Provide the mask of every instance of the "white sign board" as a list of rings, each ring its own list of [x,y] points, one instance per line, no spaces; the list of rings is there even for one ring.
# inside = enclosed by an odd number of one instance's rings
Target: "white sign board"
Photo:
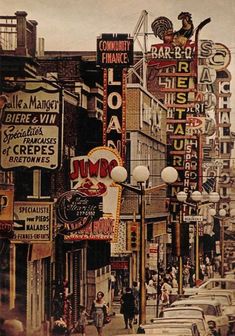
[[[24,241],[42,242],[51,241],[52,221],[52,216],[53,202],[14,202],[14,236],[13,240]]]
[[[37,82],[37,88],[26,89],[21,91],[6,93],[9,101],[2,114],[1,147],[1,152],[0,159],[2,169],[10,169],[18,167],[24,167],[28,168],[37,167],[49,169],[54,169],[59,167],[59,157],[61,142],[62,114],[60,100],[60,91],[52,87],[44,88]]]
[[[183,217],[183,220],[187,222],[194,221],[201,221],[203,220],[203,216],[197,215],[199,216],[195,215],[187,215]]]

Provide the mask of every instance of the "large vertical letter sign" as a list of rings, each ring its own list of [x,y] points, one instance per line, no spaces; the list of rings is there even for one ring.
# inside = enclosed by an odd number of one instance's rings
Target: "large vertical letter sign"
[[[104,68],[104,107],[103,130],[103,144],[113,149],[117,150],[123,161],[125,161],[126,123],[126,70],[133,62],[133,39],[126,34],[102,34],[101,38],[97,38],[97,64]]]

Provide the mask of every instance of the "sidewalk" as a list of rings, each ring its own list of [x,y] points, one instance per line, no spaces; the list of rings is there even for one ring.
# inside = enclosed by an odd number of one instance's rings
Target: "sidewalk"
[[[133,334],[137,332],[138,324],[134,325],[132,329],[124,329],[125,326],[122,313],[121,315],[120,312],[120,304],[115,302],[114,302],[112,306],[112,313],[116,313],[111,318],[111,322],[104,327],[103,330],[103,336],[113,336],[120,335]],[[155,302],[154,300],[148,300],[147,305],[147,322],[149,322],[151,318],[155,317],[155,311],[156,307]],[[97,336],[97,332],[95,326],[93,325],[88,325],[87,328],[87,333],[86,331],[87,336]]]
[[[104,327],[103,330],[103,336],[111,336],[118,335],[131,334],[136,332],[137,330],[138,325],[134,325],[133,328],[134,329],[124,329],[124,324],[123,317],[124,316],[119,313],[112,317],[111,318],[111,322]],[[97,332],[95,326],[93,325],[88,325],[87,328],[87,333],[86,331],[87,336],[97,336]]]

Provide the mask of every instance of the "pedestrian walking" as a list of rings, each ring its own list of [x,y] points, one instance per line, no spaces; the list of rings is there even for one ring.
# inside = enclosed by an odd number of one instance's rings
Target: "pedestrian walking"
[[[89,315],[86,310],[85,306],[81,305],[80,306],[79,313],[79,317],[75,330],[77,333],[83,335],[81,336],[86,336],[86,333],[87,319],[89,316]]]
[[[154,281],[151,279],[150,279],[147,286],[147,299],[156,299],[157,291],[155,287],[154,286]]]
[[[169,307],[170,301],[170,297],[168,292],[166,288],[162,288],[161,292],[160,297],[161,313],[165,308]]]
[[[120,312],[122,313],[124,317],[125,329],[128,329],[128,324],[131,329],[132,329],[132,326],[133,320],[135,316],[135,298],[130,287],[128,287],[127,286],[126,291],[122,296],[120,300],[121,306],[121,310]]]
[[[115,292],[116,285],[116,281],[115,272],[111,272],[110,283],[111,281],[111,302],[115,301],[114,300]]]
[[[64,310],[63,319],[65,322],[67,326],[67,327],[69,331],[72,327],[73,323],[72,319],[73,321],[72,314],[73,316],[72,305],[73,293],[72,295],[71,293],[67,295],[64,302]]]
[[[133,281],[133,284],[132,289],[133,295],[135,299],[135,309],[134,314],[135,312],[134,320],[134,324],[137,324],[137,316],[139,313],[139,299],[140,301],[139,294],[139,289],[137,281]]]
[[[103,332],[103,328],[108,314],[107,309],[107,305],[105,304],[104,297],[104,293],[100,291],[97,293],[96,300],[94,300],[92,305],[90,314],[93,320],[98,333],[98,336],[102,336]]]

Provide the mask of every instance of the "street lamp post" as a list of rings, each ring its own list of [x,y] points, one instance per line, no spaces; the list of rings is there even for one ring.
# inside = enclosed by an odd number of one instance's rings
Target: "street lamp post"
[[[117,166],[111,170],[111,177],[114,181],[122,186],[127,189],[137,193],[140,197],[139,212],[140,210],[140,247],[139,272],[140,294],[139,319],[139,324],[146,324],[146,293],[145,282],[146,248],[145,225],[145,194],[161,189],[167,183],[174,183],[178,177],[178,173],[176,169],[172,167],[167,167],[162,170],[161,175],[162,180],[166,183],[149,188],[145,188],[145,183],[148,179],[150,174],[148,168],[145,166],[136,166],[133,172],[133,177],[138,183],[140,187],[135,187],[124,183],[127,177],[127,172],[125,168],[120,166]]]
[[[223,279],[224,275],[224,260],[225,256],[224,251],[225,246],[224,245],[224,236],[225,218],[226,214],[227,214],[225,209],[220,209],[219,211],[219,215],[221,219],[220,234],[220,241],[221,259],[221,276]]]
[[[223,208],[222,207],[219,211],[218,216],[216,216],[216,212],[215,209],[211,209],[210,215],[214,217],[215,217],[219,218],[220,222],[220,246],[221,264],[221,269],[220,274],[223,279],[225,273],[224,271],[225,255],[225,221],[230,219],[234,217],[235,215],[235,209],[230,209],[228,218],[227,215],[228,215],[225,209]]]
[[[190,198],[196,203],[191,203],[187,202],[188,196],[189,196],[185,191],[178,192],[176,196],[178,201],[182,203],[186,204],[190,207],[192,207],[196,208],[196,214],[198,217],[199,213],[199,211],[201,207],[210,205],[212,203],[216,203],[219,201],[220,197],[218,193],[216,192],[212,192],[208,195],[209,197],[208,202],[204,203],[202,203],[203,194],[199,191],[194,191],[190,194]],[[197,285],[199,278],[199,272],[200,268],[199,263],[199,222],[200,222],[197,217],[196,223],[195,245],[195,281]],[[179,281],[178,294],[182,294],[183,290],[182,285],[182,266],[180,263],[179,272]],[[180,217],[182,221],[183,219],[183,215],[181,212],[181,216]],[[182,260],[181,258],[181,262],[182,264]]]

